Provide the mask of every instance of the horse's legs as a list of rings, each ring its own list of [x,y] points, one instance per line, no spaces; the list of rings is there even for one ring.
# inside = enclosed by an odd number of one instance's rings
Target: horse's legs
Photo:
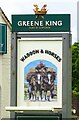
[[[47,95],[46,97],[47,94],[47,91],[44,91],[45,100],[47,99]]]
[[[29,92],[29,101],[31,98],[31,92]]]

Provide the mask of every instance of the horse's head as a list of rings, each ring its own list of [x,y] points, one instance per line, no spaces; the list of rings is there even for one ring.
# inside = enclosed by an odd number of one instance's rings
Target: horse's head
[[[54,81],[56,78],[56,73],[52,68],[52,72],[51,70],[47,72],[48,84],[51,84],[53,81],[54,83]]]

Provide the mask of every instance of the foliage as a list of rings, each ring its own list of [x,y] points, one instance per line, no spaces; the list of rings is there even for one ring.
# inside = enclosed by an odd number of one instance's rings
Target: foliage
[[[79,42],[75,42],[72,46],[72,86],[73,94],[75,94],[78,98],[79,96]]]

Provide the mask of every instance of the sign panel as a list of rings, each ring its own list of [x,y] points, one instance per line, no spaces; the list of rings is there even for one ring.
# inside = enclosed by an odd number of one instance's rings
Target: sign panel
[[[53,120],[61,120],[60,116],[17,116],[17,119],[15,120],[27,120],[25,119],[32,120],[50,120],[48,119]]]
[[[16,113],[16,120],[27,120],[25,119],[32,120],[50,120],[48,119],[53,120],[61,120],[62,119],[62,115],[58,113],[53,113],[49,112],[44,114],[43,113],[39,113],[31,114],[31,111],[30,113],[26,114],[28,113]]]
[[[2,54],[7,52],[7,28],[6,24],[4,24],[0,23],[0,53]]]
[[[43,107],[41,108],[47,107],[47,109],[58,108],[62,108],[62,42],[63,41],[59,40],[44,38],[46,39],[38,38],[35,39],[31,38],[32,39],[18,40],[18,57],[17,69],[18,67],[17,76],[18,81],[17,88],[17,105],[20,106],[25,106],[35,108],[36,106],[39,111],[40,107]]]
[[[26,15],[12,15],[12,32],[70,32],[70,14],[47,14],[42,17],[41,13],[39,16],[38,14],[38,18],[36,15],[30,14],[29,15],[25,14]]]

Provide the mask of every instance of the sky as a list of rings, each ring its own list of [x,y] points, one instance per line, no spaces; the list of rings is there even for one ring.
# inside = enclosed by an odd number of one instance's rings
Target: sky
[[[11,15],[16,14],[34,14],[33,8],[34,10],[33,4],[38,4],[39,8],[40,8],[45,4],[47,4],[47,8],[48,10],[47,14],[71,14],[71,28],[72,40],[72,44],[77,41],[77,4],[78,0],[0,0],[0,6],[9,20],[11,21]]]

